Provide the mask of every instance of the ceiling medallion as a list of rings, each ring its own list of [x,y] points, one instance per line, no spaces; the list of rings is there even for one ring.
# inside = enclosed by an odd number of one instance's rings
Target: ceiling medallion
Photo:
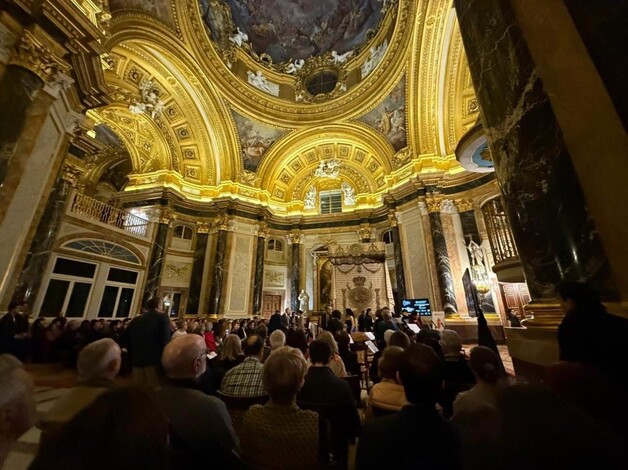
[[[300,68],[296,74],[295,89],[295,97],[296,101],[305,103],[320,102],[331,100],[343,94],[347,91],[346,78],[347,80],[347,71],[337,59],[330,53],[326,53],[306,60],[304,65]]]

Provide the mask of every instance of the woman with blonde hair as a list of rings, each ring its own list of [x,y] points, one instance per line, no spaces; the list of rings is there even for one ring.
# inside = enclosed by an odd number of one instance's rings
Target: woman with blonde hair
[[[216,389],[219,389],[223,378],[226,373],[234,367],[240,364],[244,359],[240,338],[234,334],[228,334],[223,343],[220,359],[214,362],[212,367],[215,377],[215,381]]]
[[[324,341],[329,344],[332,351],[332,357],[329,362],[328,366],[337,377],[345,377],[348,375],[343,361],[339,354],[338,345],[331,332],[327,331],[323,331],[319,337],[319,339]]]

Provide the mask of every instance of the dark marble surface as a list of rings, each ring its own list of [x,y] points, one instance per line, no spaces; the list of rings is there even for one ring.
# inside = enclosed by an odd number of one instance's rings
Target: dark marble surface
[[[69,183],[59,175],[49,195],[44,212],[40,220],[32,241],[12,299],[21,303],[28,303],[32,307],[41,286],[42,281],[63,216],[68,197],[71,189]]]
[[[429,214],[433,247],[435,258],[440,291],[442,300],[443,310],[447,313],[456,313],[458,309],[455,297],[455,292],[452,272],[442,225],[441,217],[439,212],[430,212]]]
[[[142,306],[150,299],[156,295],[160,284],[161,277],[169,228],[168,224],[158,223],[160,224],[156,224],[156,232],[150,255],[150,259],[148,267]]]
[[[479,231],[475,214],[474,210],[459,212],[463,234],[465,242],[465,246],[469,244],[470,240],[472,240],[479,245],[481,245],[482,241]]]
[[[405,275],[403,259],[400,240],[399,230],[398,226],[394,226],[392,229],[394,252],[395,267],[397,290],[397,295],[400,301],[406,299],[406,290]]]
[[[186,314],[191,315],[195,315],[206,312],[199,312],[200,302],[200,297],[204,271],[207,246],[208,244],[208,233],[198,233],[197,236],[192,270],[187,302],[186,309]]]
[[[212,273],[212,280],[209,298],[209,314],[220,314],[219,310],[221,306],[222,289],[224,278],[224,267],[226,255],[227,238],[228,232],[225,230],[219,230],[218,233],[215,253],[213,258],[214,262]]]
[[[301,266],[301,244],[293,242],[292,247],[291,268],[290,272],[291,280],[291,289],[290,304],[292,309],[296,311],[298,309],[299,303],[298,299],[300,292]]]
[[[586,203],[548,97],[545,93],[509,3],[498,0],[455,0],[455,5],[477,97],[480,104],[485,132],[494,158],[497,178],[500,185],[532,299],[536,301],[553,301],[556,297],[555,286],[564,279],[586,281],[598,290],[606,300],[618,299],[607,260],[593,221],[588,213]]]
[[[255,267],[254,284],[253,312],[256,314],[262,311],[263,305],[262,306],[263,298],[263,282],[264,264],[264,260],[266,241],[264,237],[257,236],[256,262]]]
[[[0,108],[2,115],[0,122],[0,186],[5,178],[13,156],[17,148],[17,144],[26,123],[30,107],[35,100],[37,93],[43,86],[43,81],[33,73],[21,67],[8,65],[0,81]]]

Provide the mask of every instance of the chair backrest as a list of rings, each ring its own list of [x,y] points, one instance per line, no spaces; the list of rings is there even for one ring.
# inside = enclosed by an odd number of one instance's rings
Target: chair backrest
[[[346,381],[349,385],[353,394],[356,403],[359,408],[361,405],[361,392],[360,375],[352,375],[350,376],[342,377],[342,379]]]
[[[258,404],[262,405],[267,403],[270,398],[266,395],[259,396],[253,397],[237,397],[224,394],[218,391],[218,398],[222,400],[226,405],[228,409],[238,410],[242,410],[246,411],[252,406]]]
[[[391,415],[397,413],[397,411],[395,410],[391,410],[371,405],[371,410],[373,418],[377,418]]]

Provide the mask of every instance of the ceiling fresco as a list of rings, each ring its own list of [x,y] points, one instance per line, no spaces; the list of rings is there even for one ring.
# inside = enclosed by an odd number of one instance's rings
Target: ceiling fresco
[[[154,17],[171,26],[174,26],[174,20],[172,12],[171,0],[110,0],[109,5],[112,13],[123,10],[138,10],[146,13]]]
[[[406,103],[405,96],[405,75],[386,98],[370,112],[358,120],[376,129],[384,135],[397,152],[407,146],[407,135],[406,112],[405,107]]]
[[[247,35],[257,55],[265,53],[271,56],[275,64],[302,59],[332,51],[343,53],[359,47],[367,41],[377,28],[382,17],[383,2],[378,0],[223,0],[229,6],[234,25]],[[222,36],[226,19],[217,11],[217,7],[209,7],[210,0],[200,0],[203,17],[213,39],[217,40]]]
[[[279,130],[263,124],[255,122],[233,111],[233,115],[236,125],[240,141],[243,164],[244,169],[248,171],[255,172],[258,168],[264,155],[274,142],[287,133],[287,131]]]

